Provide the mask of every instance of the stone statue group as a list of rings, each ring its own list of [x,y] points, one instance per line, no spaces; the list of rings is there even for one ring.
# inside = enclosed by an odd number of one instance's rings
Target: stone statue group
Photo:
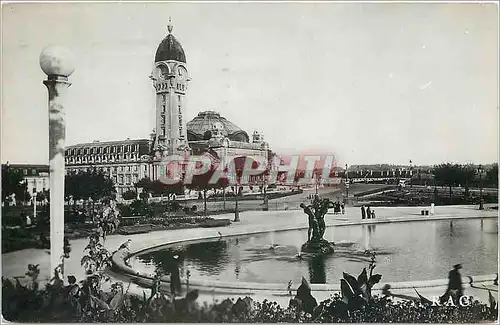
[[[309,225],[308,234],[308,242],[320,242],[323,238],[326,228],[324,217],[328,210],[328,209],[333,207],[333,202],[326,198],[322,199],[316,194],[311,204],[306,206],[303,202],[300,206],[308,216]]]

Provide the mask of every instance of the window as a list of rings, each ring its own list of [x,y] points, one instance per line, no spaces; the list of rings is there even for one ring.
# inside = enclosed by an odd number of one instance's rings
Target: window
[[[129,184],[131,183],[131,175],[126,175],[126,183]]]
[[[123,184],[124,177],[125,176],[121,175],[119,177],[119,184]]]

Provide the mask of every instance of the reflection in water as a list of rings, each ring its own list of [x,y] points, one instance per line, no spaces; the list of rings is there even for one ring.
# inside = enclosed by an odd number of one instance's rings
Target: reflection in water
[[[325,263],[324,256],[318,255],[311,257],[308,262],[309,273],[310,277],[310,283],[317,283],[321,284],[328,283],[326,282],[326,278]]]
[[[221,272],[229,263],[229,257],[227,253],[228,243],[225,241],[215,241],[211,242],[199,243],[195,244],[186,246],[185,255],[194,263],[198,265],[202,269],[208,273],[217,274]]]
[[[239,279],[239,276],[241,268],[241,256],[239,246],[239,241],[236,237],[235,244],[232,250],[235,257],[235,269],[234,271],[236,279]]]
[[[364,243],[364,250],[366,251],[370,251],[371,249],[372,233],[374,233],[375,229],[375,225],[363,225]]]
[[[184,263],[186,259],[200,267],[200,269],[205,271],[210,274],[218,274],[224,269],[229,262],[229,257],[227,253],[227,243],[221,240],[209,242],[199,243],[183,246],[181,250],[172,248],[169,248],[144,254],[139,256],[140,260],[147,263],[152,263],[157,267],[168,273],[172,272],[173,258],[174,254],[179,256],[178,260],[181,267],[181,272],[184,273]]]

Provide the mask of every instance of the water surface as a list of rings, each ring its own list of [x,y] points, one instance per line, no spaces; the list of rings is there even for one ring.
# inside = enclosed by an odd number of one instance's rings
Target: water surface
[[[498,219],[468,220],[393,223],[387,224],[328,227],[324,238],[337,244],[335,254],[325,257],[302,254],[301,259],[297,257],[301,245],[307,240],[307,230],[279,232],[247,236],[224,238],[215,241],[161,248],[132,258],[130,262],[133,268],[151,273],[158,267],[167,272],[173,267],[173,255],[178,255],[181,274],[184,278],[188,269],[192,277],[201,277],[213,280],[271,283],[287,283],[292,279],[296,284],[303,276],[312,283],[337,283],[344,271],[357,276],[363,268],[369,264],[370,256],[364,253],[367,250],[376,252],[376,273],[383,274],[383,282],[402,281],[413,281],[446,278],[453,264],[462,263],[462,275],[476,275],[496,273],[498,268]]]

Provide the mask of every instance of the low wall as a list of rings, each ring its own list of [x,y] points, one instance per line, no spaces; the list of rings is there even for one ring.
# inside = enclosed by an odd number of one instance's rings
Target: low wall
[[[231,282],[197,278],[190,278],[189,283],[189,287],[207,293],[216,293],[250,295],[258,294],[275,295],[279,296],[288,295],[288,289],[286,284],[278,283]],[[187,244],[220,238],[217,236],[201,236],[203,237],[168,242],[157,245],[137,249],[131,252],[123,250],[115,252],[112,256],[112,265],[114,271],[127,275],[135,283],[142,286],[151,286],[153,282],[154,274],[137,271],[126,265],[125,262],[133,256],[165,246],[176,244]],[[405,291],[414,288],[446,288],[448,284],[448,279],[436,279],[432,280],[403,282],[392,282],[380,283],[374,286],[373,292],[381,291],[384,286],[388,284],[392,292]],[[373,219],[357,220],[336,225],[334,227],[370,224],[377,224],[397,222],[430,221],[464,219],[469,219],[472,217],[462,216],[441,215],[436,217],[422,218],[417,219],[413,217],[408,217],[388,219]],[[492,284],[494,280],[498,277],[498,273],[497,274],[483,275],[464,276],[462,282],[465,288],[472,286],[470,285],[479,286],[486,284]],[[277,232],[304,229],[308,228],[305,226],[293,226],[285,228],[237,232],[224,236],[224,238],[272,232]],[[336,284],[312,284],[310,285],[313,292],[330,292],[328,293],[340,292],[340,282]],[[167,288],[170,282],[169,276],[163,276],[161,286]],[[289,289],[295,292],[300,284],[296,284]],[[498,216],[482,216],[479,218],[495,218]],[[182,285],[187,285],[186,281],[182,280]]]
[[[249,295],[260,295],[264,294],[273,295],[288,295],[288,289],[286,284],[276,283],[233,282],[191,278],[189,281],[190,288],[197,289],[201,292]],[[142,286],[148,287],[152,285],[154,276],[153,274],[137,271],[124,264],[129,255],[126,251],[118,251],[113,256],[113,266],[115,270],[125,274],[135,283]],[[397,292],[400,290],[406,291],[413,288],[442,288],[444,291],[448,284],[448,279],[402,282],[392,282],[380,283],[374,286],[372,292],[381,292],[385,285],[390,285],[391,292]],[[495,273],[489,275],[467,276],[463,278],[462,282],[465,288],[469,287],[472,285],[478,286],[490,284],[498,277]],[[336,284],[310,284],[312,292],[326,292],[331,293],[340,292],[340,283]],[[163,276],[161,286],[167,289],[170,282],[169,276]],[[291,287],[291,291],[296,291],[300,284]],[[182,285],[187,285],[186,281],[182,280]]]

